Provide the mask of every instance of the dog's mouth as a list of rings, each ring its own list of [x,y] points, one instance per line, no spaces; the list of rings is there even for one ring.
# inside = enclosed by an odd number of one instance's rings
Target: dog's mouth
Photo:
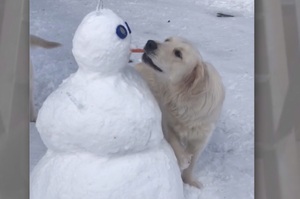
[[[145,53],[142,55],[142,58],[143,62],[150,66],[154,69],[160,72],[163,72],[163,70],[153,63],[152,59]]]

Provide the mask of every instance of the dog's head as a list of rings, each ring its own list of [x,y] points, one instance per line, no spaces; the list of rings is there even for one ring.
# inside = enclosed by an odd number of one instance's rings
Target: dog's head
[[[187,79],[188,82],[191,78],[195,78],[195,70],[202,69],[203,62],[201,56],[196,48],[192,44],[185,40],[181,38],[177,37],[169,37],[164,42],[160,42],[151,40],[147,41],[147,42],[144,48],[145,52],[142,58],[143,62],[152,67],[162,78],[175,83]]]

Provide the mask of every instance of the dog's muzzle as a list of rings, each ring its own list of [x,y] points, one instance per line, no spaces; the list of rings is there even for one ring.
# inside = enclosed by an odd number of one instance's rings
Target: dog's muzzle
[[[163,72],[161,68],[160,68],[156,65],[154,64],[152,60],[149,56],[155,56],[155,51],[158,47],[157,43],[156,42],[152,40],[148,40],[145,46],[144,45],[144,50],[145,52],[142,57],[143,62],[150,66],[157,71],[162,72]]]
[[[156,50],[157,48],[157,43],[156,42],[152,40],[148,40],[144,48],[144,50],[148,53],[150,53]]]
[[[145,53],[144,53],[142,57],[143,62],[150,66],[151,67],[155,70],[160,71],[158,72],[163,72],[163,70],[153,63],[152,59]]]

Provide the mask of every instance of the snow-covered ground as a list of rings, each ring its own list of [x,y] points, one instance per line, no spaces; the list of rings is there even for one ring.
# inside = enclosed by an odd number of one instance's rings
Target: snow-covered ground
[[[148,39],[162,40],[171,35],[179,35],[191,40],[199,49],[204,59],[213,64],[219,71],[223,79],[226,89],[226,98],[222,115],[210,143],[199,160],[196,171],[196,175],[205,187],[200,190],[185,185],[186,199],[226,199],[254,199],[254,17],[254,0],[154,0],[150,1],[144,0],[104,0],[104,6],[113,10],[128,22],[132,30],[132,43],[138,47],[143,47]],[[97,0],[31,0],[30,21],[31,33],[50,40],[61,42],[63,46],[54,50],[33,49],[31,55],[35,73],[35,104],[38,109],[47,96],[67,77],[76,70],[77,66],[71,52],[73,34],[84,16],[96,8]],[[32,122],[30,138],[30,164],[31,170],[45,152],[45,148]],[[234,18],[219,18],[215,16],[218,11],[227,14],[234,14]],[[140,55],[131,56],[135,62],[139,61]]]

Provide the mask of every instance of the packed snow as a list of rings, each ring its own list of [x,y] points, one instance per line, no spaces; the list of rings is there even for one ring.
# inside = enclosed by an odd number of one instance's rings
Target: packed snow
[[[79,68],[76,72],[70,75],[55,91],[50,94],[43,104],[37,117],[36,126],[44,143],[48,149],[31,173],[30,199],[51,199],[58,198],[81,199],[95,198],[108,199],[119,199],[124,197],[132,199],[164,199],[168,198],[177,199],[184,199],[181,175],[176,158],[170,146],[163,137],[161,124],[162,116],[158,104],[148,88],[146,83],[134,68],[128,65],[131,40],[130,29],[126,22],[109,9],[102,9],[97,11],[93,11],[86,15],[77,29],[73,39],[73,46],[72,51]]]
[[[173,0],[157,0],[153,1],[139,0],[130,0],[126,1],[118,0],[104,1],[104,7],[111,9],[128,22],[132,32],[132,45],[142,48],[148,39],[162,40],[172,35],[182,36],[193,42],[198,48],[205,60],[213,64],[221,74],[226,90],[226,97],[222,114],[212,138],[197,164],[196,175],[204,185],[202,191],[184,184],[184,190],[187,199],[219,199],[223,198],[238,199],[254,199],[254,21],[253,14],[254,2],[250,0],[189,0],[185,1]],[[31,33],[49,40],[60,42],[64,45],[54,50],[34,49],[30,52],[35,74],[35,106],[39,109],[48,95],[56,89],[61,82],[78,69],[72,53],[72,41],[76,28],[85,15],[96,8],[97,1],[76,0],[60,0],[44,1],[32,0],[30,13],[31,27]],[[33,123],[31,123],[30,144],[30,167],[31,171],[45,153],[46,149]],[[216,17],[217,12],[234,15],[228,18]],[[135,54],[131,56],[135,64],[140,60],[140,54]]]

